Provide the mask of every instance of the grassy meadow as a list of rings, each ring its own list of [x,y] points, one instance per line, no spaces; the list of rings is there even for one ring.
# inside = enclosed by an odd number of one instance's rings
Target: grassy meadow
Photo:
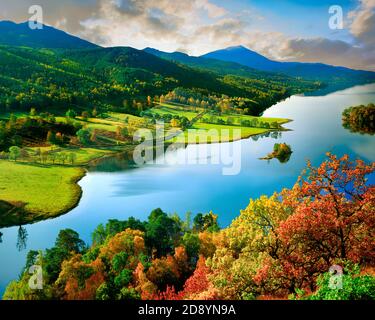
[[[77,183],[84,175],[84,171],[82,168],[58,166],[50,166],[36,165],[0,160],[0,199],[9,205],[8,207],[4,205],[0,207],[6,212],[0,212],[2,217],[0,226],[14,225],[28,223],[40,219],[55,217],[66,212],[75,206],[79,201],[81,194],[81,189]]]

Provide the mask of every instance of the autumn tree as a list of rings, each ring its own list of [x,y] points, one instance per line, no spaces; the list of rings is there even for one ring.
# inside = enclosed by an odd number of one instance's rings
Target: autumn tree
[[[282,193],[284,205],[293,208],[294,213],[280,224],[278,231],[281,244],[290,246],[290,252],[280,258],[283,264],[289,268],[291,273],[295,273],[302,277],[305,284],[313,288],[316,276],[328,270],[330,266],[336,263],[342,263],[347,260],[361,264],[374,262],[375,254],[375,241],[374,237],[375,223],[375,186],[367,183],[368,176],[375,171],[375,163],[367,164],[363,160],[350,161],[347,155],[339,158],[328,153],[328,159],[317,168],[308,163],[308,175],[302,177],[292,190],[287,190]]]

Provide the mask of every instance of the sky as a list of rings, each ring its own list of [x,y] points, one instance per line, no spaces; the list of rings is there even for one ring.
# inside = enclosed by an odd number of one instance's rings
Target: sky
[[[293,0],[37,0],[0,0],[0,20],[11,20],[17,22],[29,20],[28,8],[34,4],[40,4],[43,10],[43,22],[90,41],[103,46],[130,46],[140,49],[151,47],[168,52],[181,51],[195,56],[231,46],[243,45],[274,60],[287,61],[320,62],[360,69],[375,71],[375,0],[317,0],[313,1]],[[329,22],[336,21],[333,13],[329,13],[330,6],[339,6],[342,11],[342,28],[331,28]]]

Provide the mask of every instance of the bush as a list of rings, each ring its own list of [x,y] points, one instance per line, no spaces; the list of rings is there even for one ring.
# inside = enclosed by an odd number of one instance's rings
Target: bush
[[[319,277],[317,281],[318,288],[315,293],[308,297],[309,300],[375,300],[375,277],[371,275],[359,275],[359,267],[355,266],[354,268],[342,276],[342,289],[338,288],[334,289],[330,287],[330,280],[332,275],[330,273],[326,273]]]

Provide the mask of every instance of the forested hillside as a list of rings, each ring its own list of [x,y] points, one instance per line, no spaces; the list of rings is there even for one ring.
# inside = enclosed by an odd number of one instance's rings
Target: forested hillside
[[[206,96],[213,94],[218,96],[241,97],[253,100],[251,114],[258,114],[276,102],[292,94],[317,89],[319,85],[312,82],[306,82],[280,78],[265,73],[260,77],[256,75],[247,77],[232,75],[219,75],[210,70],[196,69],[159,58],[145,52],[130,48],[106,48],[75,50],[49,49],[36,49],[21,47],[2,46],[0,48],[0,110],[8,112],[25,111],[37,106],[38,110],[63,111],[74,108],[79,110],[92,109],[125,111],[132,113],[138,113],[132,106],[134,100],[145,103],[148,96],[158,99],[159,95],[165,94],[177,87],[183,87],[200,91]]]

